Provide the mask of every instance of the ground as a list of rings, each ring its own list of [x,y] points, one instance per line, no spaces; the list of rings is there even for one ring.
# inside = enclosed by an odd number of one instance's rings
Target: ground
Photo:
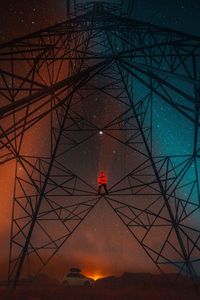
[[[33,280],[31,278],[22,280],[16,289],[9,289],[6,285],[6,281],[0,283],[0,300],[200,300],[200,287],[199,282],[195,289],[195,287],[192,281],[188,278],[183,276],[178,278],[180,279],[175,281],[174,282],[175,274],[168,274],[168,280],[166,280],[166,276],[147,273],[131,273],[125,272],[122,276],[118,277],[113,276],[97,280],[94,286],[90,287],[82,286],[84,287],[62,287],[61,282],[56,279],[49,278],[47,274],[41,274]]]
[[[18,287],[15,291],[11,291],[6,288],[1,288],[0,293],[0,299],[3,300],[69,300],[134,300],[155,300],[159,299],[166,300],[196,300],[200,299],[199,297],[192,288],[186,288],[184,287],[177,289],[173,287],[169,288],[164,287],[160,288],[152,287],[100,287],[70,287],[64,288],[57,286],[53,286],[51,287],[41,287],[35,288],[27,287]]]

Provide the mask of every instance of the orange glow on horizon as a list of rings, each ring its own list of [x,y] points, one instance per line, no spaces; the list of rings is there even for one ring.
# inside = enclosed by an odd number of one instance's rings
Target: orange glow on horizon
[[[90,278],[91,278],[96,281],[99,279],[101,279],[106,277],[109,275],[103,274],[105,275],[98,273],[92,273],[88,272],[87,274],[87,272],[83,272],[84,275]]]

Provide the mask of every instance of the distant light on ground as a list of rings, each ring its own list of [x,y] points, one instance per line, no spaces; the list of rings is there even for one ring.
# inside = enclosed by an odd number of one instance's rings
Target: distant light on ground
[[[97,280],[105,277],[107,276],[96,273],[94,274],[89,273],[84,273],[84,275],[85,275],[90,278],[91,278],[96,281]]]
[[[102,135],[103,135],[103,131],[99,131],[99,134]]]
[[[103,278],[103,276],[99,275],[95,275],[91,277],[92,279],[96,281],[97,280]]]

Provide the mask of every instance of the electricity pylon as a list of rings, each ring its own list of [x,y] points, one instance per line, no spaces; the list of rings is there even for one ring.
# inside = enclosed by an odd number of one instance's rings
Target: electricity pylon
[[[84,4],[76,4],[75,10],[67,21],[15,40],[0,47],[1,80],[0,84],[1,102],[0,113],[1,119],[0,132],[1,152],[0,163],[4,164],[10,161],[16,162],[9,264],[9,279],[15,287],[26,268],[31,265],[33,275],[43,269],[93,209],[103,200],[111,207],[159,270],[163,273],[173,270],[179,275],[187,275],[195,282],[198,276],[197,271],[200,258],[200,205],[199,172],[200,146],[199,142],[200,62],[200,38],[180,32],[131,19],[122,12],[119,5],[102,2],[92,2]],[[100,141],[114,144],[125,156],[124,172],[120,173],[116,160],[110,168],[109,195],[98,195],[96,180],[99,168],[97,164]],[[178,125],[183,132],[181,135],[186,147],[178,147],[179,141],[169,147],[170,138],[177,134]]]

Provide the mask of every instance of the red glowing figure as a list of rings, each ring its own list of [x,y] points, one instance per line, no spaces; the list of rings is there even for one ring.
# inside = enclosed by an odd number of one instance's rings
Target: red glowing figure
[[[102,186],[103,187],[104,187],[106,194],[108,194],[107,185],[106,186],[107,182],[107,178],[104,172],[105,171],[101,171],[98,177],[99,190],[98,193],[99,195],[101,191]]]

